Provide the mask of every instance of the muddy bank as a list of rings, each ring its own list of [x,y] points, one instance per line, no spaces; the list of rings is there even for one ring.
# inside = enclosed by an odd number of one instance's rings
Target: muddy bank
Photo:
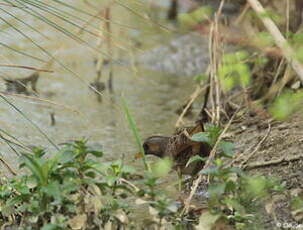
[[[277,223],[289,223],[298,224],[302,222],[302,217],[296,213],[291,209],[291,200],[298,194],[302,193],[303,177],[303,156],[302,152],[303,144],[303,119],[301,115],[300,114],[288,121],[282,122],[271,122],[270,124],[257,118],[245,122],[240,125],[234,125],[233,128],[235,132],[234,139],[237,146],[236,154],[238,159],[235,165],[244,167],[247,172],[253,175],[260,174],[268,177],[277,178],[281,185],[285,186],[285,193],[274,196],[268,201],[267,208],[270,204],[273,207],[267,211],[263,210],[266,217],[264,220],[266,229],[276,229]]]
[[[266,121],[258,116],[245,118],[242,122],[233,124],[231,128],[231,134],[233,134],[233,140],[236,144],[236,148],[237,160],[235,165],[243,168],[252,175],[261,174],[269,178],[277,178],[285,188],[283,194],[275,195],[268,202],[266,206],[269,210],[260,210],[264,215],[262,219],[266,229],[276,229],[277,224],[298,224],[302,222],[302,217],[297,213],[292,210],[291,203],[296,194],[300,194],[303,190],[302,186],[303,182],[303,171],[302,167],[303,159],[303,130],[302,132],[303,120],[302,115],[298,114],[290,120],[282,122],[272,121]],[[139,58],[146,67],[183,76],[193,76],[205,71],[209,63],[208,42],[207,38],[195,33],[191,33],[177,38],[166,45],[158,47],[146,52],[143,56]],[[272,206],[272,208],[267,207]]]

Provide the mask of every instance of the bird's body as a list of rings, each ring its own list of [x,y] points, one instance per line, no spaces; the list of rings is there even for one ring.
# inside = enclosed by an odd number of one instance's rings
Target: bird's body
[[[211,151],[211,147],[207,143],[199,142],[192,141],[189,137],[196,133],[203,132],[204,130],[202,124],[199,124],[194,127],[185,129],[170,137],[160,136],[152,136],[146,139],[143,146],[146,154],[154,155],[162,158],[167,157],[171,158],[173,161],[173,168],[182,174],[187,174],[194,175],[202,169],[204,165],[204,161],[196,161],[190,164],[186,168],[186,165],[190,158],[196,155],[198,155],[203,158],[207,157]]]

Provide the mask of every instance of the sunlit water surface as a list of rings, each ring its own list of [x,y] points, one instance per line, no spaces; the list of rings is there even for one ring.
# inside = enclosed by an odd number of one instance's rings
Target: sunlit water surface
[[[168,75],[164,73],[154,72],[134,65],[136,57],[147,49],[160,45],[177,36],[134,14],[121,6],[113,6],[112,19],[118,24],[112,24],[113,33],[114,59],[123,61],[129,64],[122,65],[117,62],[114,66],[114,94],[110,94],[108,90],[104,91],[102,103],[98,102],[96,95],[87,85],[97,76],[93,59],[100,55],[99,51],[107,53],[105,41],[101,48],[97,46],[98,38],[87,33],[79,34],[79,28],[72,26],[45,12],[34,8],[32,9],[73,33],[84,41],[76,41],[38,19],[19,9],[1,6],[7,11],[13,14],[17,19],[4,12],[0,11],[1,17],[7,21],[0,24],[1,42],[16,49],[47,61],[51,59],[46,53],[54,55],[57,61],[53,65],[45,67],[43,63],[3,47],[1,51],[1,63],[24,65],[54,70],[54,73],[42,73],[38,83],[39,96],[29,99],[22,96],[6,96],[6,98],[22,112],[24,117],[0,97],[0,116],[1,128],[15,137],[26,145],[37,145],[52,149],[51,144],[24,116],[34,123],[56,144],[85,137],[95,146],[101,146],[105,154],[104,159],[110,161],[124,158],[136,167],[142,167],[142,161],[135,159],[135,154],[139,151],[126,121],[121,104],[121,95],[126,100],[139,129],[142,138],[155,134],[161,134],[170,135],[174,130],[174,126],[178,115],[174,112],[186,99],[193,90],[194,84],[191,78]],[[164,15],[164,9],[151,7],[141,1],[122,1],[127,5],[144,16],[145,12],[150,12],[156,21]],[[2,77],[14,79],[29,76],[33,71],[14,68],[1,68],[0,73]],[[17,168],[17,157],[3,140],[0,147],[3,158],[13,167]],[[92,17],[76,12],[56,4],[57,7],[78,17],[67,16],[68,19],[81,26]],[[71,1],[65,1],[71,3],[76,7],[86,10],[94,14],[107,3],[101,1],[94,10],[80,1]],[[94,20],[86,29],[98,34],[96,29],[103,25],[100,21]],[[102,81],[107,82],[109,68],[107,66],[103,71]],[[55,113],[56,125],[51,127],[50,113]],[[21,22],[26,22],[40,32],[34,31]],[[1,81],[1,91],[5,90],[5,82]],[[139,47],[132,46],[139,43],[143,44]],[[101,36],[106,36],[105,31]]]

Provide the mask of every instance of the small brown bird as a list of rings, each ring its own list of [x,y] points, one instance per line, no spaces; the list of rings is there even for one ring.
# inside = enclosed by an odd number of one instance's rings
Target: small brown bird
[[[190,158],[196,155],[198,155],[203,158],[207,157],[211,151],[211,147],[208,143],[198,142],[193,141],[189,138],[194,134],[204,131],[203,125],[200,123],[192,128],[188,128],[170,137],[160,136],[152,136],[146,139],[143,145],[144,150],[146,155],[154,155],[161,158],[168,157],[172,159],[174,164],[173,169],[177,170],[181,174],[185,174],[194,175],[198,173],[203,167],[205,163],[202,161],[191,162],[186,168],[186,165]]]
[[[170,20],[176,20],[178,15],[178,10],[179,6],[178,4],[178,0],[171,0],[170,8],[169,9],[167,15],[167,19]]]

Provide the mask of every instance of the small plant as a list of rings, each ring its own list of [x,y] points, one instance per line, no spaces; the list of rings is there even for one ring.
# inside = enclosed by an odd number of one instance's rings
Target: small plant
[[[128,207],[124,202],[120,202],[119,199],[123,199],[132,192],[129,186],[119,183],[119,179],[127,176],[134,171],[129,167],[123,166],[122,162],[105,163],[101,163],[97,160],[104,154],[100,151],[87,147],[86,141],[76,141],[74,142],[65,144],[63,148],[58,152],[45,158],[45,151],[42,149],[34,148],[32,153],[24,153],[21,158],[20,167],[29,171],[29,173],[6,181],[2,181],[0,189],[1,208],[0,211],[0,225],[7,223],[26,229],[65,229],[69,227],[72,229],[78,229],[86,227],[88,230],[94,226],[105,226],[109,221],[113,224],[120,225],[124,224],[121,215],[127,212]]]
[[[128,180],[137,175],[133,167],[124,164],[122,160],[111,162],[101,162],[103,152],[87,146],[86,141],[82,140],[64,144],[63,148],[51,155],[39,148],[33,148],[31,152],[22,154],[19,166],[29,173],[10,179],[0,180],[0,227],[10,226],[25,229],[92,229],[109,226],[115,229],[124,226],[138,226],[130,218],[133,205],[129,198],[137,200],[136,205],[144,203],[148,206],[153,226],[165,226],[174,222],[177,214],[176,202],[168,198],[163,191],[158,190],[158,178],[166,175],[169,170],[158,170],[166,161],[155,164],[152,172],[146,171],[145,179],[134,184]]]
[[[263,202],[275,191],[281,191],[282,188],[277,181],[260,176],[251,176],[243,171],[239,168],[231,167],[226,167],[225,161],[234,155],[234,145],[232,142],[220,140],[217,144],[218,152],[212,165],[209,167],[200,171],[200,173],[209,177],[208,196],[208,212],[201,214],[199,227],[209,229],[200,222],[210,222],[209,226],[214,226],[220,224],[233,226],[237,229],[258,229],[258,223],[255,221],[258,219],[259,211],[263,206]],[[219,127],[212,125],[205,125],[205,132],[197,133],[191,137],[191,140],[205,142],[214,147],[222,131]],[[188,161],[201,160],[205,161],[207,159],[199,159],[195,158]]]
[[[167,158],[152,165],[151,170],[144,171],[144,178],[137,181],[131,182],[131,178],[136,175],[134,168],[126,165],[122,159],[112,162],[101,162],[102,151],[89,148],[84,140],[64,144],[60,150],[52,155],[48,154],[42,149],[34,147],[32,153],[24,153],[21,158],[20,165],[27,173],[11,179],[0,180],[0,226],[18,227],[22,229],[94,229],[98,227],[110,227],[114,229],[122,227],[137,227],[142,225],[132,219],[133,210],[137,209],[147,208],[150,219],[148,226],[152,226],[157,229],[164,228],[170,228],[178,226],[182,229],[183,224],[192,225],[196,220],[192,218],[189,224],[186,216],[180,215],[182,207],[177,201],[168,197],[163,189],[159,189],[160,179],[167,175],[172,164]],[[250,177],[240,170],[235,168],[226,168],[223,163],[226,156],[230,156],[232,144],[223,140],[219,145],[222,153],[217,156],[214,166],[200,172],[209,176],[211,180],[209,188],[208,215],[217,216],[226,220],[228,224],[234,225],[238,229],[244,229],[256,219],[256,209],[271,191],[277,188],[276,184],[263,177]],[[206,134],[196,134],[194,138],[198,138],[214,143],[221,131],[216,126],[208,126]]]
[[[215,160],[215,165],[212,167],[200,172],[209,176],[211,182],[208,189],[209,199],[208,205],[211,214],[218,216],[222,219],[226,219],[227,224],[234,225],[236,229],[257,229],[260,223],[256,222],[261,214],[259,210],[262,210],[264,201],[266,200],[273,191],[279,191],[281,188],[276,181],[266,178],[263,176],[250,176],[238,168],[228,168],[224,167],[223,161],[219,158]]]

